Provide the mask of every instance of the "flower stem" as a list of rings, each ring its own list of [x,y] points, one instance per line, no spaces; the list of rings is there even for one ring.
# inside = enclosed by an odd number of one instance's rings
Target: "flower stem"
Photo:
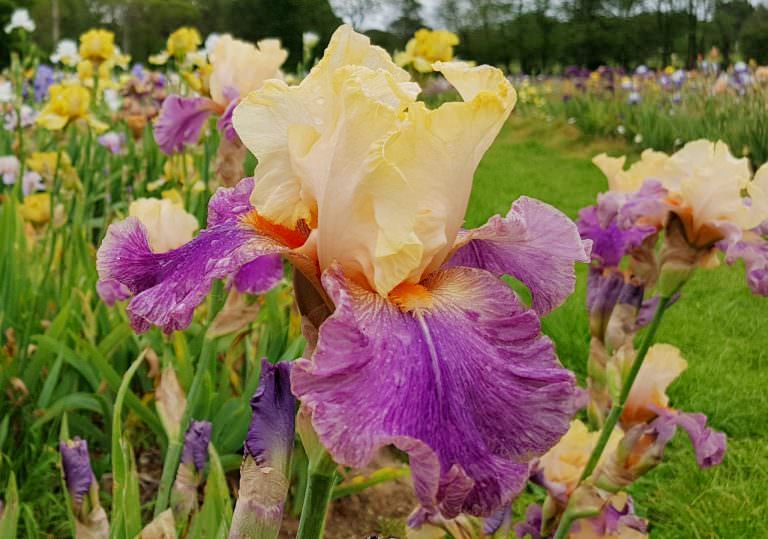
[[[310,474],[303,504],[297,539],[319,539],[323,537],[327,512],[331,499],[336,477],[336,470],[313,470]]]
[[[597,443],[582,473],[576,488],[592,474],[597,465],[611,435],[623,412],[626,401],[646,356],[648,351],[652,344],[663,316],[670,303],[670,297],[661,297],[658,308],[651,323],[626,379],[623,384],[618,402],[613,405],[609,414],[604,423]],[[566,509],[553,539],[565,539],[568,535],[573,522],[578,518]]]
[[[181,457],[184,437],[192,417],[192,413],[202,391],[205,375],[209,370],[212,358],[215,354],[215,339],[210,338],[206,335],[203,340],[200,356],[187,398],[187,403],[181,419],[179,431],[175,437],[170,439],[165,458],[155,505],[154,515],[156,519],[169,505],[171,489],[174,482]],[[212,306],[206,326],[206,331],[223,305],[223,284],[218,280],[214,285],[212,296]]]

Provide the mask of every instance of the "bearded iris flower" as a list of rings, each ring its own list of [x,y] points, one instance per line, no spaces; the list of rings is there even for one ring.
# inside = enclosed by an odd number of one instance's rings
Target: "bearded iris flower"
[[[80,36],[79,56],[84,60],[88,60],[97,64],[111,59],[115,53],[114,33],[110,31],[102,29],[91,29]]]
[[[237,137],[231,126],[231,113],[241,96],[259,88],[266,79],[281,78],[280,68],[287,57],[287,51],[281,48],[280,41],[275,39],[260,40],[256,46],[224,34],[217,39],[211,55],[212,69],[209,82],[210,90],[210,97],[192,97],[170,96],[164,101],[155,129],[155,139],[165,153],[169,154],[183,150],[185,145],[196,142],[209,116],[214,112],[220,116],[219,128],[228,140],[233,140]]]
[[[419,89],[385,51],[344,25],[333,36],[323,58],[297,87],[272,79],[244,98],[234,111],[232,123],[241,140],[260,159],[253,178],[217,193],[210,202],[208,228],[186,246],[162,255],[151,254],[141,223],[131,220],[111,226],[97,256],[100,278],[135,295],[128,309],[135,326],[142,330],[154,323],[173,330],[185,326],[215,279],[234,278],[265,254],[280,253],[295,266],[333,314],[320,323],[314,353],[295,363],[291,374],[292,390],[309,412],[316,433],[337,463],[364,466],[382,446],[392,444],[408,453],[422,517],[439,513],[450,519],[462,511],[487,516],[525,487],[531,459],[547,451],[565,433],[574,410],[575,385],[572,374],[558,363],[551,340],[541,335],[539,317],[561,304],[574,288],[574,263],[589,261],[590,242],[582,242],[574,223],[554,208],[523,196],[505,217],[497,216],[477,230],[461,230],[476,167],[515,105],[516,92],[498,69],[454,63],[434,64],[464,99],[430,111],[416,99]],[[500,277],[508,273],[530,287],[533,308],[526,307]]]
[[[768,217],[768,165],[764,165],[752,176],[747,158],[735,159],[725,143],[699,140],[687,144],[673,155],[648,150],[642,153],[641,160],[624,170],[624,158],[610,158],[603,154],[596,157],[594,162],[607,176],[611,192],[603,196],[623,197],[619,226],[627,229],[635,225],[652,226],[666,231],[665,246],[658,262],[662,288],[674,289],[697,267],[705,267],[718,263],[714,255],[718,248],[726,252],[726,258],[730,263],[737,258],[744,258],[747,264],[748,282],[753,293],[765,295],[768,291],[764,268],[768,267],[768,246],[757,229]]]

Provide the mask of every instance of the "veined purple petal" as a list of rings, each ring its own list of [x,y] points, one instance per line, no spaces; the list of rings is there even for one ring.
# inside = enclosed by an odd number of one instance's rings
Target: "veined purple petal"
[[[258,465],[275,465],[272,461],[288,458],[294,443],[295,433],[295,419],[297,402],[291,391],[290,383],[291,363],[285,362],[273,364],[263,359],[259,387],[250,402],[253,414],[245,442],[246,453],[252,456]]]
[[[251,210],[250,196],[254,186],[254,182],[253,177],[245,177],[233,187],[225,187],[219,188],[209,202],[207,220],[207,227],[213,227],[227,221],[231,221]]]
[[[526,197],[520,197],[513,205],[506,217],[494,216],[481,228],[461,232],[457,241],[460,246],[447,263],[447,267],[466,267],[483,269],[497,275],[508,274],[522,281],[531,291],[534,310],[540,315],[546,314],[558,306],[573,292],[575,285],[574,262],[589,262],[590,242],[582,240],[574,223],[558,210],[542,202]]]
[[[94,479],[94,475],[91,466],[88,450],[87,441],[77,437],[67,442],[60,442],[60,449],[65,480],[67,486],[74,501],[78,504],[82,502],[83,497],[88,491]]]
[[[186,433],[181,460],[183,464],[194,465],[197,471],[201,472],[204,468],[208,458],[208,446],[211,438],[212,428],[212,424],[208,421],[196,421],[192,420]]]
[[[248,291],[264,291],[281,280],[283,273],[282,266],[273,257],[287,248],[257,233],[252,227],[240,222],[240,218],[251,208],[240,203],[239,198],[249,185],[244,181],[233,188],[219,190],[210,203],[209,227],[190,242],[177,249],[163,253],[155,253],[151,250],[143,224],[134,216],[110,226],[97,254],[97,266],[100,278],[96,288],[105,301],[112,302],[134,296],[127,309],[134,329],[142,333],[152,325],[160,326],[167,333],[185,328],[190,324],[195,308],[205,299],[215,279],[237,278],[242,270],[241,283]]]
[[[200,136],[201,131],[212,111],[210,100],[202,97],[188,98],[172,95],[164,99],[157,121],[154,126],[154,137],[161,150],[168,155],[182,151],[185,145],[196,143]]]
[[[453,518],[461,511],[486,517],[516,495],[527,482],[530,461],[547,450],[567,431],[574,410],[575,386],[572,374],[558,364],[551,341],[540,333],[539,319],[533,310],[526,309],[507,285],[488,271],[461,267],[435,272],[422,282],[428,306],[405,312],[390,301],[347,280],[336,265],[324,273],[323,284],[336,306],[335,313],[322,324],[313,360],[297,360],[292,371],[293,393],[314,412],[312,418],[316,433],[338,463],[358,467],[367,464],[381,445],[393,444],[410,454],[417,496],[428,511],[439,510],[445,518]]]
[[[483,532],[488,535],[492,535],[504,525],[508,526],[511,520],[511,503],[502,506],[501,508],[488,517],[483,520]]]
[[[677,427],[682,427],[688,434],[695,451],[698,465],[702,469],[711,467],[722,462],[727,446],[727,439],[725,434],[706,427],[707,419],[705,415],[700,413],[689,413],[672,410],[662,412],[651,424],[652,428],[659,432],[657,443],[666,444],[674,434]]]

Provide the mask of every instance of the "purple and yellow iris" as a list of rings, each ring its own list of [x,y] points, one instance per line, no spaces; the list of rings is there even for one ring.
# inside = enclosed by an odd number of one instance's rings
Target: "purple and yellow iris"
[[[575,288],[574,262],[588,262],[591,242],[582,240],[573,222],[551,206],[523,196],[504,217],[496,216],[478,230],[461,230],[475,169],[515,105],[516,92],[500,71],[488,66],[471,67],[461,63],[434,63],[465,100],[430,110],[416,99],[419,89],[383,49],[372,46],[367,38],[344,25],[335,33],[323,58],[298,87],[272,79],[243,99],[233,112],[233,125],[243,143],[260,161],[253,175],[232,188],[219,190],[210,202],[207,228],[188,244],[167,253],[152,253],[143,226],[134,218],[111,226],[98,254],[101,289],[111,292],[110,299],[133,297],[127,309],[136,330],[158,325],[169,331],[185,328],[215,279],[231,279],[234,284],[258,282],[260,291],[274,284],[280,256],[292,263],[332,314],[320,321],[312,353],[293,363],[291,389],[310,415],[315,432],[336,462],[353,467],[366,465],[382,446],[392,444],[409,454],[421,518],[438,514],[450,519],[461,512],[487,516],[520,492],[527,480],[531,460],[549,450],[566,431],[575,408],[576,387],[573,375],[559,364],[552,342],[541,334],[539,318],[561,304]],[[533,300],[529,309],[500,277],[511,274],[530,288]]]

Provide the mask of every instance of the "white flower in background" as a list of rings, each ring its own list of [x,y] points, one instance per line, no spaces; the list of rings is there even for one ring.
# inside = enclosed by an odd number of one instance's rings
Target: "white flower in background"
[[[117,90],[113,88],[106,88],[103,93],[104,101],[111,112],[116,112],[120,110],[121,104],[121,99],[119,94]]]
[[[77,43],[70,39],[64,39],[59,41],[57,45],[54,53],[50,56],[50,60],[55,63],[61,63],[67,66],[75,66],[80,60]]]
[[[13,101],[15,98],[15,96],[12,83],[9,81],[2,81],[0,84],[0,103],[7,103]]]
[[[643,141],[643,137],[642,134],[638,133],[634,138],[635,145],[636,144],[640,145]]]
[[[205,38],[204,48],[206,52],[207,56],[211,56],[219,39],[220,39],[221,35],[217,33],[211,33]]]
[[[303,46],[307,49],[312,49],[318,44],[319,40],[319,36],[317,33],[309,31],[310,32],[304,32],[302,36]]]
[[[38,112],[29,105],[24,104],[21,108],[21,127],[24,128],[32,126],[35,122],[38,115]],[[4,128],[9,131],[15,130],[18,126],[17,110],[12,109],[4,116]]]
[[[9,34],[16,29],[23,29],[29,32],[33,32],[36,27],[35,22],[31,19],[28,9],[16,9],[12,14],[10,23],[5,26],[5,32]]]
[[[619,125],[616,130],[616,131],[618,134],[623,136],[626,132],[626,128],[622,125]]]
[[[8,155],[0,157],[0,174],[5,185],[10,185],[14,184],[19,173],[20,163],[18,159],[13,155]]]
[[[22,181],[22,191],[25,197],[37,191],[45,190],[45,184],[40,174],[33,171],[26,171]]]

